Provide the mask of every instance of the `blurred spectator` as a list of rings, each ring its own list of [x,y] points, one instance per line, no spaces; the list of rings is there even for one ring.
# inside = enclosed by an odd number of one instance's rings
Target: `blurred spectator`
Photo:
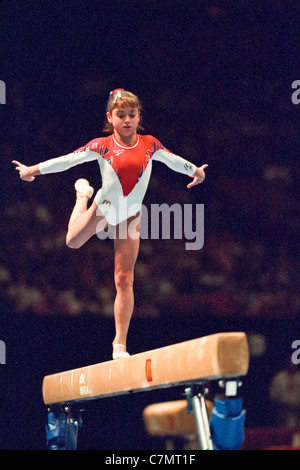
[[[277,426],[300,426],[300,369],[289,359],[285,368],[276,373],[271,382],[270,389],[270,396],[275,405],[277,414]]]

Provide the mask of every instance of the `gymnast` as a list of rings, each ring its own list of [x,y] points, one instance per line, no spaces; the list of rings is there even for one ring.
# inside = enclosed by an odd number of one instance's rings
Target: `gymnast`
[[[193,164],[167,150],[154,136],[138,134],[141,129],[141,104],[137,95],[122,89],[116,89],[110,93],[106,113],[106,123],[103,130],[108,136],[94,139],[75,151],[67,155],[51,159],[35,165],[27,166],[13,159],[13,163],[21,179],[28,182],[33,182],[36,176],[64,171],[82,163],[97,160],[102,178],[102,187],[96,194],[88,209],[88,200],[93,196],[94,190],[86,179],[80,179],[75,182],[76,200],[69,222],[66,243],[69,248],[80,248],[89,238],[103,230],[110,224],[115,227],[114,246],[114,278],[116,290],[116,296],[114,305],[115,335],[113,342],[113,359],[130,356],[126,349],[126,343],[129,326],[134,306],[134,295],[133,288],[135,263],[137,259],[140,244],[139,227],[142,203],[150,178],[153,160],[159,160],[173,170],[194,178],[186,187],[190,188],[204,181],[207,164],[197,167]],[[136,227],[135,236],[131,236],[129,228],[132,224]]]

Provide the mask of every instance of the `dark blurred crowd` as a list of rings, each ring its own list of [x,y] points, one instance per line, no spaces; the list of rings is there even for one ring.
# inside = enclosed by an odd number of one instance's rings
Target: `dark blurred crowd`
[[[269,167],[261,177],[220,175],[212,166],[208,168],[206,181],[192,192],[186,190],[186,180],[181,176],[170,181],[170,170],[166,169],[163,175],[154,169],[145,204],[150,208],[150,203],[205,203],[204,246],[199,250],[185,250],[185,240],[150,240],[142,240],[135,272],[135,315],[146,316],[158,316],[167,312],[181,314],[200,313],[213,315],[264,316],[291,316],[299,312],[300,301],[299,288],[299,254],[296,235],[299,218],[295,210],[297,201],[290,188],[292,177],[290,168]],[[20,182],[17,174],[12,173],[11,178],[15,178],[13,185],[17,192],[1,202],[2,220],[0,270],[1,297],[19,312],[34,312],[43,316],[54,313],[73,315],[89,312],[112,317],[115,292],[113,277],[113,240],[101,240],[94,236],[79,251],[66,248],[65,239],[68,221],[75,200],[74,173],[66,184],[67,173],[54,176],[41,177],[31,184]]]
[[[182,7],[183,18],[178,13],[176,35],[167,9],[164,32],[154,14],[146,35],[137,36],[130,44],[132,63],[140,63],[133,78],[131,62],[122,75],[117,61],[110,58],[120,53],[121,41],[107,51],[100,65],[93,48],[95,39],[93,28],[99,28],[97,20],[87,32],[89,39],[80,44],[85,53],[73,64],[75,46],[70,39],[57,40],[66,58],[58,68],[46,64],[38,80],[34,73],[41,68],[32,51],[24,57],[34,62],[22,79],[13,77],[7,83],[7,102],[2,127],[4,138],[1,151],[2,167],[5,177],[2,183],[1,223],[0,285],[2,297],[18,311],[30,310],[41,314],[62,313],[77,315],[87,311],[112,316],[115,291],[113,280],[113,247],[110,240],[91,239],[81,250],[74,251],[65,247],[65,233],[75,199],[74,183],[78,177],[86,177],[97,190],[101,185],[97,163],[90,163],[61,174],[39,177],[31,184],[20,182],[10,162],[14,159],[31,164],[71,152],[101,134],[110,87],[127,86],[140,97],[144,106],[144,132],[154,135],[168,148],[198,165],[209,163],[205,182],[191,191],[186,190],[187,180],[159,163],[155,166],[145,202],[149,208],[151,203],[200,203],[205,205],[204,247],[197,251],[186,251],[184,240],[142,240],[135,275],[135,314],[157,316],[166,311],[207,313],[221,315],[293,315],[299,311],[299,252],[297,240],[299,229],[298,161],[300,108],[291,102],[291,83],[297,79],[294,43],[286,33],[294,28],[286,9],[250,8],[245,11],[241,7],[210,10],[194,6],[194,15]],[[40,55],[48,48],[42,37],[33,46]],[[88,69],[79,65],[87,56],[92,61]],[[186,28],[185,14],[189,14],[190,27]],[[136,12],[139,21],[149,21],[148,16],[144,19]],[[123,25],[122,15],[115,15],[117,20]],[[163,69],[163,75],[151,72]]]

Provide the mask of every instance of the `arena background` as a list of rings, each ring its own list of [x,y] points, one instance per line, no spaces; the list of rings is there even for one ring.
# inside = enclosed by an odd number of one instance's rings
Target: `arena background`
[[[47,374],[109,360],[114,331],[112,305],[114,297],[112,241],[92,239],[79,251],[67,249],[64,240],[68,221],[74,202],[74,182],[79,177],[86,177],[96,189],[101,186],[97,164],[89,163],[60,174],[37,178],[33,184],[20,183],[11,160],[32,164],[73,151],[101,133],[109,90],[120,87],[134,91],[143,101],[145,132],[154,135],[168,148],[198,165],[209,163],[205,184],[188,191],[186,178],[156,163],[144,204],[202,203],[205,207],[205,245],[200,251],[185,251],[184,240],[143,240],[136,269],[135,294],[136,305],[128,340],[128,351],[135,353],[221,331],[246,331],[251,348],[250,371],[243,384],[247,428],[278,428],[299,420],[299,402],[288,409],[296,421],[291,423],[282,412],[280,398],[272,400],[272,381],[278,372],[287,369],[293,353],[292,342],[299,339],[299,163],[299,125],[300,107],[292,102],[292,83],[299,78],[299,9],[296,2],[286,1],[115,1],[1,2],[0,79],[6,84],[6,103],[0,106],[1,132],[1,162],[0,339],[6,344],[6,364],[0,364],[0,449],[45,449],[46,412],[41,395],[42,377]],[[78,444],[81,449],[160,449],[163,443],[146,435],[141,418],[143,408],[153,402],[180,398],[183,390],[173,389],[91,402],[85,406],[84,424]]]

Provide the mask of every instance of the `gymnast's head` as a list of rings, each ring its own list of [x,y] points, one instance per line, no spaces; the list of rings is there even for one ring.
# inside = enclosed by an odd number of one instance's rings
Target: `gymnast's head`
[[[138,113],[139,117],[138,130],[144,130],[141,124],[142,116],[142,105],[140,99],[134,94],[130,92],[123,89],[116,89],[112,91],[111,90],[107,104],[106,115],[106,121],[102,132],[109,133],[113,133],[114,129],[112,124],[109,120],[109,116],[112,116],[114,109],[130,109],[134,110]]]

